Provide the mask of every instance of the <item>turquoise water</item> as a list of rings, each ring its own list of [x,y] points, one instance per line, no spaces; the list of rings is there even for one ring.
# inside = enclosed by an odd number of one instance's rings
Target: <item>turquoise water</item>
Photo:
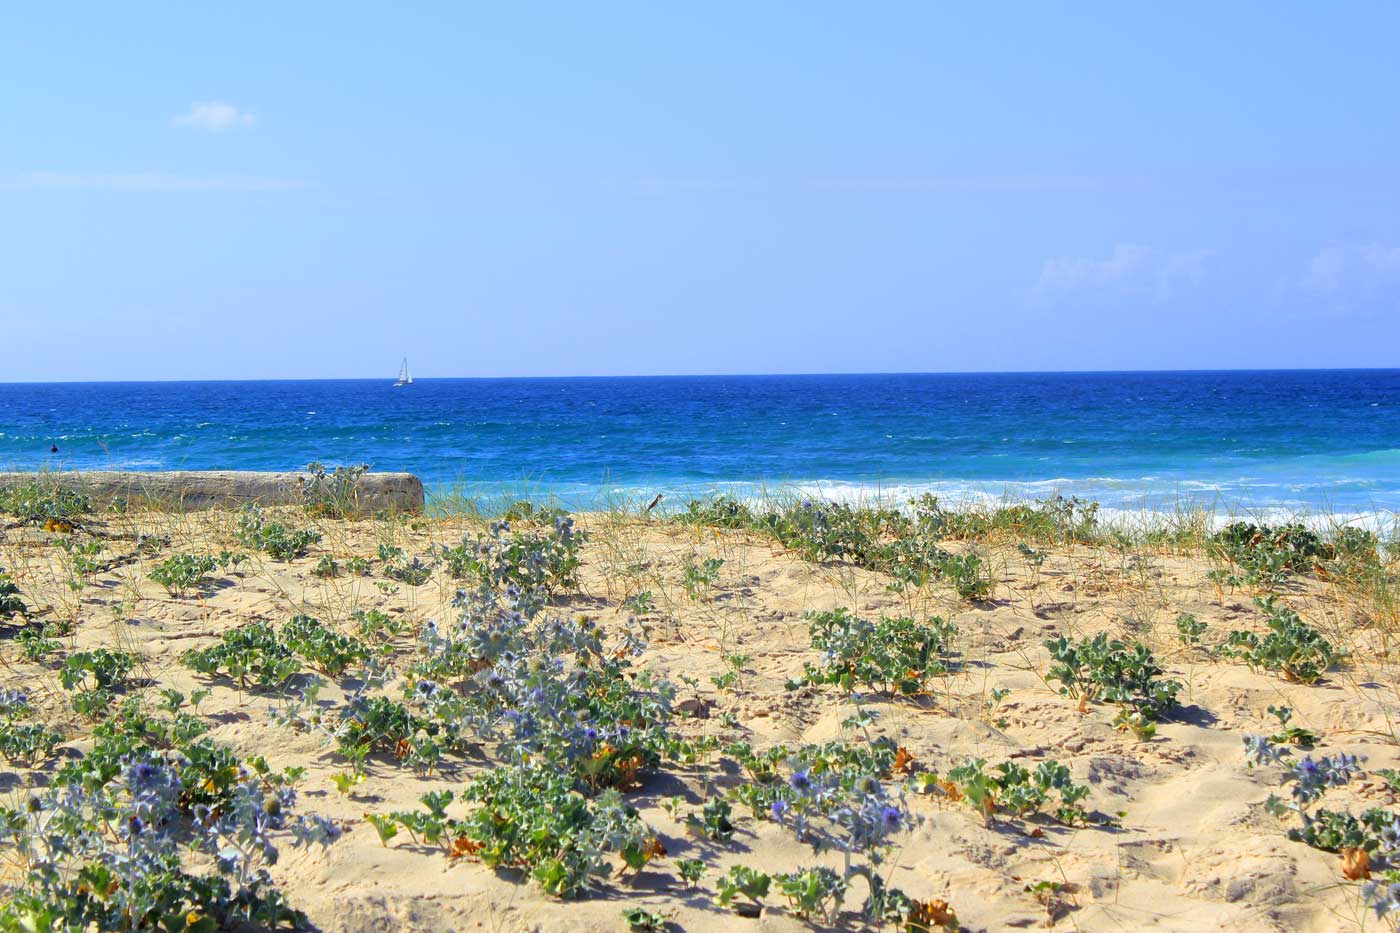
[[[583,506],[610,492],[641,496],[664,492],[672,499],[717,489],[739,493],[787,488],[841,497],[933,491],[947,497],[1082,494],[1114,508],[1160,507],[1183,498],[1208,505],[1359,512],[1400,508],[1400,370],[1339,371],[929,375],[856,375],[522,379],[420,379],[411,387],[391,388],[388,380],[0,385],[0,464],[7,468],[295,469],[312,460],[369,463],[378,470],[412,470],[438,491],[455,485],[480,496],[529,490]]]

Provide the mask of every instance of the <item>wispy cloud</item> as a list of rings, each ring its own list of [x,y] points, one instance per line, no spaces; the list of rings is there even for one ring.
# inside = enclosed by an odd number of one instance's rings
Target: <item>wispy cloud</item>
[[[171,122],[175,126],[202,130],[217,133],[253,126],[257,118],[251,113],[240,110],[233,105],[223,102],[211,101],[193,103],[188,112],[174,117]]]
[[[1372,298],[1383,292],[1400,287],[1400,246],[1389,246],[1373,243],[1361,245],[1333,245],[1322,248],[1309,261],[1302,276],[1301,285],[1306,292],[1337,302]]]
[[[195,176],[155,173],[84,173],[42,171],[23,173],[8,179],[0,178],[0,186],[15,188],[93,190],[139,192],[185,192],[218,191],[264,192],[296,190],[306,187],[304,182],[294,179],[248,176]]]
[[[1059,257],[1046,260],[1031,291],[1033,300],[1046,301],[1071,295],[1098,291],[1133,295],[1155,301],[1165,301],[1176,289],[1197,284],[1202,278],[1210,253],[1203,250],[1178,252],[1164,251],[1136,244],[1118,244],[1106,258]]]

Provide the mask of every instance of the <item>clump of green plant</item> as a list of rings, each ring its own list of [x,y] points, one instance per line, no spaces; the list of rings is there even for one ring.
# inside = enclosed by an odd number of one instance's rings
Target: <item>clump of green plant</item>
[[[78,592],[86,581],[91,581],[106,565],[97,558],[105,548],[103,542],[94,538],[82,541],[72,536],[59,537],[55,542],[63,553],[71,575],[68,587]]]
[[[406,623],[401,617],[391,616],[376,607],[368,609],[357,609],[351,612],[351,619],[357,632],[360,637],[379,642],[386,642],[393,638],[404,634],[407,629]]]
[[[66,690],[84,689],[90,686],[99,690],[123,686],[127,677],[136,664],[136,659],[129,653],[102,648],[96,649],[71,653],[65,658],[63,667],[59,671],[60,682]]]
[[[1201,641],[1201,636],[1207,631],[1208,624],[1199,620],[1192,614],[1183,612],[1178,615],[1175,624],[1180,642],[1184,645],[1190,647],[1199,645]]]
[[[11,762],[19,762],[31,767],[39,760],[50,757],[63,740],[63,736],[40,725],[19,721],[28,717],[32,710],[27,694],[20,690],[10,689],[0,689],[0,756]]]
[[[567,510],[555,506],[541,505],[526,499],[512,501],[501,514],[502,520],[512,523],[528,523],[540,526],[553,525],[558,519],[569,516]]]
[[[683,568],[682,585],[691,599],[698,599],[717,584],[720,570],[724,563],[723,558],[709,557],[698,563],[693,559],[688,559]]]
[[[834,684],[849,692],[861,687],[884,693],[918,694],[926,690],[930,681],[949,672],[951,645],[957,633],[956,625],[935,616],[922,623],[908,617],[895,618],[883,617],[876,623],[860,619],[845,608],[825,612],[808,612],[807,617],[811,646],[822,653],[823,665],[804,664],[804,677],[787,685],[792,688],[805,684]]]
[[[1280,731],[1270,736],[1269,740],[1275,743],[1300,746],[1310,748],[1319,742],[1319,738],[1317,734],[1305,728],[1289,724],[1293,713],[1292,709],[1286,706],[1268,705],[1267,712],[1279,721]]]
[[[654,833],[613,788],[591,799],[576,792],[572,778],[553,769],[528,765],[517,765],[494,770],[472,781],[462,795],[480,806],[452,829],[464,853],[492,868],[516,868],[525,872],[548,893],[561,897],[575,896],[605,881],[612,872],[607,856],[617,856],[626,868],[639,871],[648,861],[665,853]]]
[[[331,518],[342,518],[359,513],[359,480],[370,468],[365,464],[337,466],[329,473],[323,463],[314,461],[306,467],[309,476],[301,481],[303,507],[309,516]]]
[[[89,497],[57,483],[37,480],[31,480],[0,485],[0,513],[9,514],[28,524],[51,523],[55,525],[67,524],[77,516],[91,511],[91,501]]]
[[[323,554],[311,571],[311,575],[324,579],[334,579],[341,575],[341,564],[330,554]]]
[[[1099,539],[1098,502],[1059,495],[1029,503],[1002,505],[987,509],[963,508],[950,510],[942,507],[934,495],[925,494],[912,501],[912,506],[921,516],[921,522],[931,533],[953,539],[983,539],[998,535],[1028,539],[1040,543],[1068,544],[1075,543],[1091,543]]]
[[[960,596],[971,601],[982,601],[990,597],[994,586],[994,580],[984,557],[971,551],[958,554],[947,554],[937,565],[938,572],[951,584]]]
[[[1008,813],[1017,817],[1023,817],[1041,810],[1049,803],[1052,790],[1059,797],[1058,805],[1047,812],[1057,821],[1070,826],[1086,822],[1088,817],[1081,804],[1089,790],[1087,786],[1075,784],[1067,766],[1054,760],[1043,761],[1032,771],[1013,761],[1002,762],[991,771],[986,770],[986,760],[978,758],[970,760],[948,772],[946,781],[939,785],[957,799],[964,799],[982,814],[989,823],[997,813]]]
[[[376,751],[391,754],[396,760],[428,774],[436,768],[444,752],[457,747],[454,725],[446,729],[438,722],[415,714],[403,704],[384,696],[366,697],[362,695],[353,698],[342,711],[331,733],[339,751],[357,765],[368,753]]]
[[[1251,667],[1277,673],[1285,680],[1301,683],[1314,683],[1326,672],[1346,658],[1347,651],[1329,642],[1319,630],[1303,622],[1296,611],[1278,603],[1274,597],[1255,598],[1255,603],[1265,614],[1268,634],[1262,636],[1250,631],[1240,630],[1232,631],[1219,651],[1223,656],[1243,661]]]
[[[1228,524],[1211,537],[1209,547],[1212,554],[1229,562],[1239,570],[1237,574],[1216,574],[1215,580],[1233,585],[1244,584],[1270,589],[1282,583],[1290,573],[1299,573],[1312,569],[1317,562],[1330,556],[1331,550],[1316,532],[1297,522],[1278,526],[1262,525],[1242,521]]]
[[[290,529],[282,523],[270,520],[260,506],[251,503],[240,512],[235,536],[239,542],[246,546],[267,554],[274,559],[286,561],[305,556],[311,547],[322,539],[320,533],[312,529]]]
[[[622,605],[630,612],[641,617],[656,611],[656,604],[654,596],[650,590],[643,590],[624,599]]]
[[[699,815],[691,814],[687,819],[687,827],[692,832],[714,841],[725,843],[732,840],[735,828],[732,821],[732,809],[729,801],[722,797],[712,797],[704,803]]]
[[[226,571],[235,571],[244,563],[248,561],[248,555],[240,552],[233,552],[226,550],[222,550],[216,558],[219,567]]]
[[[622,917],[631,933],[661,933],[669,928],[669,922],[666,916],[659,913],[641,908],[631,908],[623,911]]]
[[[759,916],[763,901],[768,895],[771,887],[772,879],[768,873],[745,865],[740,864],[732,866],[728,874],[720,878],[717,887],[716,902],[724,907],[732,907],[742,915]],[[735,899],[741,895],[747,900],[736,904]]]
[[[804,919],[819,918],[833,923],[848,890],[848,880],[841,874],[826,866],[804,868],[774,876],[772,880],[777,884],[779,890],[787,899],[791,908],[796,915]]]
[[[419,557],[408,558],[401,548],[381,543],[378,549],[378,554],[385,576],[411,586],[419,586],[428,581],[432,573],[432,565],[426,563]]]
[[[748,506],[731,496],[720,494],[705,500],[693,499],[688,502],[685,511],[675,515],[674,519],[677,523],[736,529],[754,527],[756,518]]]
[[[157,565],[148,575],[150,579],[164,587],[171,596],[182,597],[186,591],[199,585],[218,567],[218,561],[213,555],[179,554],[166,559]]]
[[[19,586],[13,582],[10,576],[0,569],[0,618],[5,618],[17,613],[24,613],[26,609]]]
[[[1292,751],[1261,735],[1245,735],[1244,748],[1250,770],[1275,765],[1284,767],[1280,784],[1289,788],[1288,800],[1274,793],[1265,802],[1265,811],[1281,819],[1297,817],[1301,824],[1285,830],[1288,838],[1321,850],[1340,853],[1343,879],[1353,882],[1366,881],[1361,887],[1362,898],[1382,921],[1400,917],[1400,814],[1373,807],[1356,816],[1348,812],[1313,808],[1331,788],[1344,786],[1365,775],[1358,755],[1340,753],[1315,759],[1310,755],[1290,764]]]
[[[897,510],[882,508],[859,508],[841,503],[827,503],[804,500],[786,505],[760,515],[757,527],[771,535],[786,547],[815,562],[844,558],[862,566],[873,566],[880,562],[882,547],[886,537],[907,534],[910,523],[908,518]]]
[[[175,722],[144,715],[133,700],[94,730],[92,751],[57,770],[50,785],[15,808],[0,807],[0,841],[13,855],[15,869],[0,908],[0,931],[121,930],[137,933],[206,933],[238,926],[306,928],[306,918],[288,904],[266,869],[277,860],[279,841],[289,838],[294,845],[329,844],[341,834],[335,824],[315,816],[293,815],[295,772],[274,772],[258,757],[245,762],[205,738],[193,738]]]
[[[356,638],[334,631],[313,617],[299,613],[286,622],[279,633],[281,642],[304,660],[314,669],[331,677],[337,677],[353,666],[365,664],[373,655],[370,647]]]
[[[182,660],[191,669],[208,677],[226,676],[245,688],[251,683],[264,689],[278,689],[302,669],[291,648],[278,639],[270,624],[260,621],[223,633],[219,642],[206,648],[187,651]]]
[[[62,735],[38,724],[7,722],[0,723],[0,756],[12,763],[16,762],[31,767],[39,761],[51,757],[63,739]]]
[[[1118,639],[1110,639],[1105,632],[1075,643],[1063,636],[1045,642],[1054,662],[1046,675],[1047,680],[1061,682],[1061,693],[1087,702],[1100,700],[1122,706],[1118,725],[1131,729],[1144,739],[1151,737],[1155,730],[1154,723],[1173,707],[1182,685],[1179,681],[1161,678],[1163,671],[1148,648],[1139,641],[1129,645]]]
[[[440,554],[449,574],[455,578],[473,581],[477,587],[503,588],[512,586],[540,600],[577,585],[580,562],[579,551],[587,537],[586,533],[575,529],[573,519],[566,513],[550,510],[550,522],[514,532],[508,521],[492,522],[486,535],[479,534],[455,547],[442,546]]]
[[[26,659],[31,661],[40,662],[59,651],[61,647],[60,642],[54,637],[52,627],[47,625],[42,628],[32,627],[23,628],[15,638],[21,648],[21,652]]]

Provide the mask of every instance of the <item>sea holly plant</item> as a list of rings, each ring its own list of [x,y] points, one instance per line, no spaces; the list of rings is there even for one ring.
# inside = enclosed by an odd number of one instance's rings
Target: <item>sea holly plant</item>
[[[606,787],[628,788],[657,765],[670,740],[668,731],[675,688],[646,671],[634,671],[631,660],[643,647],[635,631],[627,631],[618,644],[605,645],[603,630],[591,618],[534,617],[540,603],[509,583],[500,590],[461,591],[455,601],[462,613],[455,625],[443,626],[431,620],[421,629],[421,658],[408,669],[414,683],[405,699],[432,719],[501,746],[510,758],[552,762],[574,775],[591,793]]]
[[[31,714],[32,708],[28,696],[24,691],[15,689],[0,689],[0,756],[11,762],[19,762],[32,767],[37,761],[51,756],[63,740],[63,736],[39,724],[20,722]]]
[[[323,554],[311,570],[312,575],[322,579],[333,579],[339,577],[341,573],[341,564],[330,554]]]
[[[1202,635],[1207,631],[1208,625],[1190,613],[1182,612],[1177,617],[1175,624],[1181,644],[1188,647],[1193,647],[1200,644]]]
[[[370,470],[367,464],[337,466],[329,472],[321,462],[314,461],[306,467],[308,475],[302,482],[301,487],[303,506],[308,515],[327,518],[343,518],[359,512],[359,486],[361,478]]]
[[[758,916],[761,911],[764,899],[768,896],[772,882],[771,876],[764,871],[740,864],[732,866],[728,874],[722,877],[717,885],[716,902],[721,906],[733,908],[742,915]],[[744,900],[736,903],[736,898],[742,896]]]
[[[1288,789],[1287,799],[1272,793],[1264,805],[1267,812],[1282,819],[1296,818],[1299,822],[1285,830],[1288,839],[1325,851],[1337,853],[1341,858],[1341,873],[1346,881],[1362,882],[1361,896],[1381,920],[1394,924],[1400,921],[1400,814],[1381,808],[1369,808],[1358,815],[1315,806],[1330,789],[1350,784],[1364,775],[1359,756],[1342,753],[1315,759],[1310,755],[1294,761],[1291,750],[1263,736],[1250,734],[1243,739],[1249,769],[1281,767],[1280,785]]]
[[[464,539],[459,546],[441,548],[440,554],[450,576],[471,582],[475,589],[495,592],[513,589],[521,595],[516,602],[538,607],[549,597],[578,585],[579,549],[586,540],[586,533],[576,530],[573,518],[564,512],[553,510],[533,516],[538,524],[513,532],[510,522],[504,520],[490,523],[487,534]]]
[[[865,879],[870,895],[862,909],[868,919],[879,919],[888,887],[879,872],[895,844],[914,823],[901,784],[885,782],[880,775],[888,772],[890,759],[857,746],[834,743],[822,746],[804,746],[791,752],[780,748],[772,753],[756,755],[741,745],[733,748],[756,781],[736,789],[735,795],[761,817],[783,825],[817,852],[835,851],[843,854],[842,886],[856,876]],[[836,889],[825,886],[826,895],[832,895]]]
[[[861,619],[845,608],[807,614],[811,646],[822,653],[823,665],[805,664],[803,678],[788,684],[789,688],[810,684],[834,684],[849,692],[862,688],[884,693],[918,694],[926,690],[930,681],[948,672],[950,665],[951,644],[957,633],[956,626],[936,616],[922,623],[908,617],[896,618],[883,617],[876,623]]]
[[[691,599],[698,600],[718,583],[720,570],[725,562],[722,558],[710,557],[697,563],[693,558],[683,566],[682,585]]]
[[[305,928],[306,919],[287,903],[267,872],[284,841],[297,845],[332,843],[341,833],[335,825],[319,817],[294,814],[296,773],[272,771],[261,758],[244,762],[206,739],[190,740],[178,722],[145,716],[132,701],[94,731],[92,751],[55,772],[51,785],[14,807],[0,807],[0,843],[12,852],[14,869],[0,914],[0,930],[120,930],[206,933],[240,925]]]
[[[433,564],[426,562],[417,556],[409,558],[402,549],[391,545],[381,544],[378,549],[378,553],[384,575],[390,579],[412,586],[420,586],[429,580],[433,571]]]

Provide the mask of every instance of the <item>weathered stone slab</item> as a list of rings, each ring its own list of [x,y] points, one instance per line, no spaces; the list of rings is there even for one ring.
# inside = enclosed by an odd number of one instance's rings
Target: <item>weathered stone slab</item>
[[[195,509],[256,503],[264,505],[298,505],[303,503],[303,488],[310,475],[304,472],[202,471],[144,472],[137,471],[73,471],[40,473],[0,472],[0,484],[39,480],[81,491],[102,506],[118,498],[150,506],[178,509]],[[411,473],[364,473],[355,484],[355,497],[359,512],[366,513],[385,511],[422,511],[425,499],[423,483]]]

